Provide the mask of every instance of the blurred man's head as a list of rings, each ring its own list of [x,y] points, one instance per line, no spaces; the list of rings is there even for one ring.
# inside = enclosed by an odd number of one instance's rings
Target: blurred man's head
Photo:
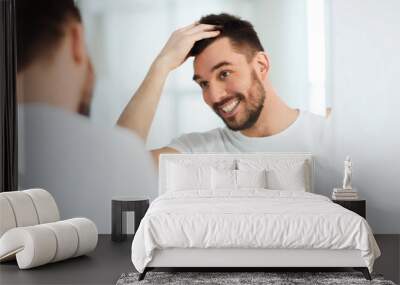
[[[263,109],[266,93],[264,85],[266,81],[269,67],[268,59],[252,24],[237,17],[226,14],[212,15],[201,17],[199,23],[217,25],[220,33],[217,37],[204,39],[196,42],[189,55],[194,57],[194,79],[202,89],[204,100],[224,121],[231,130],[244,130],[252,127],[258,119]]]
[[[84,36],[80,13],[73,0],[17,0],[16,4],[17,10],[17,64],[18,98],[19,102],[32,103],[43,103],[88,115],[94,78],[93,70],[85,47]]]

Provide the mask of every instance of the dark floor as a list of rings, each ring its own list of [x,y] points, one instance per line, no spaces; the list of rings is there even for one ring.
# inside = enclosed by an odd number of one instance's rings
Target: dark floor
[[[87,256],[83,256],[27,270],[19,270],[17,266],[16,262],[11,262],[0,264],[0,285],[17,284],[115,284],[121,274],[125,272],[133,272],[134,268],[130,259],[131,239],[119,243],[111,241],[110,235],[99,235],[98,244],[96,250]]]
[[[19,270],[15,262],[11,262],[0,264],[0,285],[13,284],[115,284],[119,277],[124,272],[135,271],[130,259],[130,254],[131,238],[124,242],[118,243],[112,242],[109,235],[100,235],[98,245],[95,251],[87,256],[80,257],[28,270]],[[383,255],[375,262],[374,272],[384,274],[385,278],[393,281],[399,284],[400,274],[400,235],[377,235],[375,236]]]

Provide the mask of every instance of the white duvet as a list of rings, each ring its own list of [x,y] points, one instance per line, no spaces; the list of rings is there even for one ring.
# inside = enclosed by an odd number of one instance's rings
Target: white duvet
[[[334,203],[324,196],[305,192],[250,189],[237,191],[220,191],[216,192],[202,191],[181,191],[167,193],[157,198],[151,205],[140,225],[134,238],[132,246],[132,261],[136,269],[141,273],[151,260],[155,249],[176,248],[275,248],[328,249],[359,249],[371,273],[374,261],[379,256],[380,252],[368,223],[360,216]]]

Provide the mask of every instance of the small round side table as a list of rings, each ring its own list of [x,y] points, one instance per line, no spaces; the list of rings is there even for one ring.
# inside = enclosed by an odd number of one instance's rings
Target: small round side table
[[[149,199],[141,197],[112,197],[112,241],[122,241],[127,238],[126,231],[126,212],[133,211],[135,218],[135,234],[140,223],[146,212],[149,206]]]

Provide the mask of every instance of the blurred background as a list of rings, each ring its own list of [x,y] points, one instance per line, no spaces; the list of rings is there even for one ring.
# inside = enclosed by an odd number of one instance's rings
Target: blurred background
[[[279,94],[290,106],[325,115],[331,104],[327,78],[328,53],[326,41],[329,30],[329,10],[324,0],[255,0],[251,1],[235,0],[210,0],[196,1],[174,0],[118,0],[118,6],[114,0],[77,0],[81,10],[86,34],[87,45],[92,58],[96,74],[96,84],[92,107],[91,119],[97,123],[111,126],[115,124],[120,114],[143,79],[149,67],[173,31],[197,20],[203,15],[224,12],[234,14],[253,23],[264,47],[270,57],[271,65],[270,77]],[[200,88],[191,80],[193,74],[192,57],[184,65],[173,72],[167,81],[147,143],[149,149],[165,146],[175,137],[183,133],[209,130],[224,125],[220,118],[216,116],[203,101]]]
[[[353,159],[353,181],[362,198],[367,199],[367,219],[376,233],[400,233],[400,199],[399,183],[400,155],[399,113],[400,101],[398,82],[400,71],[400,28],[400,0],[377,1],[373,0],[210,0],[195,1],[175,0],[79,0],[87,36],[87,44],[93,60],[97,77],[91,119],[96,123],[113,126],[127,103],[143,79],[150,65],[172,32],[176,29],[189,24],[206,14],[225,12],[234,14],[252,22],[271,60],[271,79],[279,95],[291,106],[323,115],[329,113],[325,139],[328,143],[325,156],[320,158],[316,184],[319,193],[330,196],[333,187],[340,185],[343,175],[343,161],[348,154]],[[200,90],[191,79],[193,73],[191,59],[169,76],[147,143],[148,150],[167,145],[173,138],[183,133],[208,130],[224,125],[203,101]]]

